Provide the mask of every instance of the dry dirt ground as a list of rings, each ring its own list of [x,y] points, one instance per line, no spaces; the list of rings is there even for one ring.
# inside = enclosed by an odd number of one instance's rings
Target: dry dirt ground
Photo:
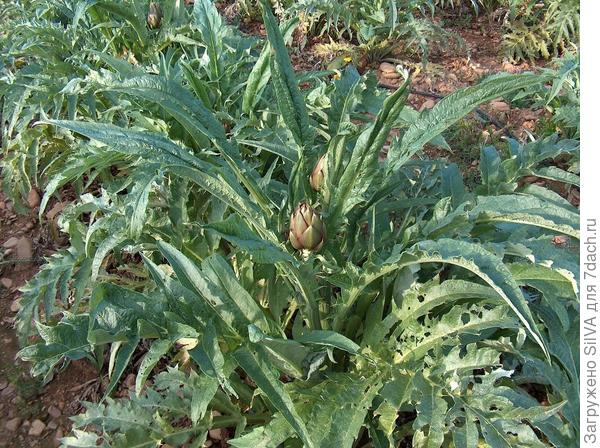
[[[46,220],[40,225],[37,218],[38,197],[33,194],[31,198],[32,209],[29,214],[16,214],[10,201],[0,193],[0,447],[52,447],[60,445],[58,440],[70,430],[69,417],[82,411],[81,401],[97,399],[101,392],[101,382],[95,369],[84,361],[71,363],[45,386],[29,376],[27,364],[16,359],[18,345],[13,327],[14,317],[18,309],[19,290],[38,270],[45,257],[56,251],[60,243],[54,243]],[[432,55],[429,66],[413,77],[413,89],[443,95],[473,83],[486,74],[500,71],[517,72],[533,69],[529,64],[513,65],[503,60],[498,51],[501,36],[497,25],[491,25],[482,18],[466,28],[456,28],[466,44],[465,51],[457,53],[451,50]],[[484,110],[505,124],[515,135],[520,136],[526,128],[532,129],[536,121],[545,111],[514,109],[501,101],[485,106]],[[322,62],[314,55],[310,41],[301,56],[292,57],[299,69],[317,69]],[[483,141],[502,131],[490,125],[466,130],[475,135],[473,144],[477,146]],[[426,96],[411,94],[408,101],[417,109],[433,107],[437,100]],[[378,69],[380,81],[393,87],[399,80],[385,77],[378,63],[368,68]],[[254,34],[263,34],[262,25],[250,24],[245,27]],[[477,170],[477,163],[462,164],[463,171]],[[403,55],[391,55],[393,65]],[[430,156],[449,156],[433,151]],[[16,259],[28,261],[14,263]],[[218,445],[226,446],[222,439]]]

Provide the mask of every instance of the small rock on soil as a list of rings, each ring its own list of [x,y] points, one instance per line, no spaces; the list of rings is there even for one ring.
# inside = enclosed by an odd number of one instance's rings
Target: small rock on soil
[[[11,419],[6,422],[5,427],[8,431],[12,432],[16,432],[21,425],[21,418],[17,417]]]
[[[32,422],[31,427],[29,430],[28,435],[38,437],[42,434],[46,426],[41,420],[37,419]]]

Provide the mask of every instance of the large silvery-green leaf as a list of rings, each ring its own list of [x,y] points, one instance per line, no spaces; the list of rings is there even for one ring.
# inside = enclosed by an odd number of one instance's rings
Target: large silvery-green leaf
[[[142,171],[139,175],[134,178],[131,195],[132,199],[131,206],[131,217],[129,221],[129,236],[134,239],[140,238],[146,219],[147,209],[150,191],[157,176],[156,172],[148,172]]]
[[[303,403],[298,410],[307,422],[307,428],[317,447],[324,448],[351,448],[358,435],[373,401],[382,385],[377,375],[369,376],[347,373],[332,373],[325,380],[310,388],[304,389],[300,386],[293,395],[294,399]]]
[[[194,2],[193,15],[194,21],[200,32],[202,40],[206,47],[206,51],[208,56],[209,71],[212,80],[218,80],[221,75],[222,71],[221,54],[223,50],[222,35],[224,29],[221,17],[212,0],[198,0]]]
[[[250,72],[243,97],[242,110],[244,113],[249,114],[260,99],[263,90],[271,79],[271,66],[272,48],[270,43],[267,40],[263,49],[258,59]],[[284,42],[289,40],[298,23],[299,18],[293,18],[279,25]]]
[[[115,82],[111,80],[106,82],[107,88],[142,98],[158,105],[175,118],[187,130],[198,145],[203,146],[207,137],[218,148],[238,180],[247,188],[264,211],[268,214],[269,210],[267,206],[270,201],[258,186],[258,175],[250,166],[241,159],[237,145],[228,140],[223,125],[218,121],[213,113],[200,101],[191,96],[187,90],[177,83],[162,77],[148,75]]]
[[[189,415],[194,393],[201,385],[198,381],[198,376],[193,374],[188,375],[175,369],[169,368],[164,372],[159,373],[155,378],[154,385],[139,397],[133,394],[123,400],[115,400],[109,397],[99,403],[85,403],[86,411],[73,418],[75,428],[85,428],[90,431],[89,427],[102,428],[103,432],[102,447],[154,447],[163,444],[179,445],[189,443],[197,443],[207,431],[210,417],[184,426],[174,426],[165,423],[178,420]],[[76,429],[75,436],[68,438],[68,445],[73,447],[90,446],[86,444],[79,444],[79,441],[95,440],[94,438],[85,436],[86,432]]]
[[[437,136],[481,104],[542,82],[543,78],[536,74],[518,74],[514,75],[500,75],[489,78],[474,86],[459,90],[447,96],[439,102],[430,110],[426,110],[408,129],[402,138],[400,145],[391,149],[393,149],[388,156],[391,169],[397,169],[414,154],[433,138]]]
[[[310,126],[306,105],[298,86],[298,82],[286,49],[284,39],[268,2],[262,0],[263,19],[274,58],[271,62],[271,67],[273,86],[283,120],[291,132],[294,139],[300,147],[310,144],[313,138],[313,132]]]
[[[447,280],[441,283],[433,281],[427,284],[412,288],[404,292],[402,296],[402,302],[399,308],[395,312],[399,324],[399,328],[404,328],[411,322],[427,314],[434,308],[444,304],[451,304],[458,301],[467,300],[475,301],[479,304],[488,303],[499,305],[503,303],[501,298],[493,288],[476,283],[462,280]]]
[[[112,14],[123,19],[131,25],[137,34],[140,44],[145,45],[148,37],[148,31],[143,15],[137,13],[138,11],[125,4],[112,1],[95,1],[92,5],[103,9]]]
[[[546,345],[541,336],[528,306],[522,293],[507,267],[503,264],[502,260],[483,249],[477,244],[445,239],[437,241],[426,241],[417,244],[416,248],[423,250],[431,257],[430,261],[435,261],[453,264],[464,268],[474,273],[497,292],[522,322],[528,332],[547,355]]]
[[[350,287],[343,290],[337,314],[334,319],[334,330],[339,329],[346,318],[348,312],[368,285],[379,278],[407,266],[425,263],[446,263],[459,266],[471,272],[480,278],[489,286],[495,290],[517,316],[531,336],[548,356],[548,351],[522,293],[507,267],[503,263],[501,259],[474,243],[448,239],[441,239],[437,241],[425,241],[418,243],[411,249],[391,256],[381,264],[368,265]]]
[[[215,254],[205,261],[205,266],[201,269],[182,253],[168,243],[160,241],[157,244],[160,251],[167,259],[175,272],[179,280],[185,287],[194,292],[208,303],[215,313],[227,326],[235,334],[242,334],[246,333],[248,325],[254,324],[268,331],[269,326],[262,311],[254,300],[239,284],[232,271],[220,255]]]
[[[216,232],[236,247],[252,256],[253,260],[258,263],[276,263],[282,261],[294,263],[295,259],[287,252],[275,244],[261,238],[247,226],[245,222],[237,215],[230,215],[226,220],[206,225],[205,227]]]
[[[546,179],[563,182],[565,183],[574,185],[580,187],[580,176],[570,172],[561,169],[555,166],[548,166],[550,167],[545,167],[535,170],[533,174],[539,177]]]
[[[296,338],[297,341],[306,344],[321,345],[340,349],[352,354],[356,354],[360,348],[360,346],[348,338],[336,332],[328,330],[313,330],[305,333]]]
[[[100,283],[94,289],[90,302],[90,322],[88,338],[92,343],[99,344],[118,341],[123,342],[139,337],[158,337],[160,328],[164,327],[165,323],[164,318],[165,305],[161,297],[151,296],[110,283]]]
[[[380,179],[377,178],[380,153],[393,125],[404,106],[408,93],[408,83],[404,82],[403,86],[385,100],[383,106],[372,125],[363,130],[356,142],[349,161],[332,193],[331,208],[328,226],[336,227],[344,216],[356,205],[366,199],[365,194],[369,187],[374,183],[379,183]]]
[[[527,195],[504,195],[500,196],[478,196],[476,205],[469,213],[472,219],[482,222],[509,222],[535,226],[562,233],[579,238],[579,217],[578,213],[536,197]]]
[[[419,390],[421,397],[416,407],[417,417],[412,424],[415,431],[413,438],[413,444],[418,447],[429,448],[439,448],[443,443],[446,430],[445,425],[445,417],[447,410],[447,404],[442,395],[442,391],[440,386],[431,382],[418,373],[415,377],[415,387]]]
[[[91,260],[82,261],[83,255],[74,246],[67,249],[64,249],[46,259],[46,263],[41,268],[37,275],[25,284],[21,289],[22,295],[19,312],[16,317],[16,332],[21,344],[25,344],[31,332],[34,315],[39,322],[49,321],[55,308],[55,302],[58,295],[65,301],[69,295],[69,281],[73,280],[74,292],[72,299],[78,304],[84,293],[85,288],[89,281],[91,270]],[[39,312],[40,303],[44,303],[44,320]]]
[[[412,320],[407,323],[403,323],[402,332],[399,336],[396,346],[397,353],[394,361],[398,364],[406,363],[423,358],[429,350],[449,345],[454,347],[461,337],[468,335],[472,338],[481,334],[484,330],[507,329],[518,330],[519,322],[509,313],[505,307],[495,307],[491,309],[475,306],[470,307],[455,305],[450,311],[439,318],[433,318],[425,317],[424,322]]]
[[[335,87],[333,96],[331,99],[331,106],[328,112],[328,132],[331,138],[327,146],[328,162],[327,170],[329,174],[326,178],[325,189],[323,193],[324,197],[331,197],[331,192],[336,188],[345,154],[347,139],[351,136],[355,125],[350,121],[350,115],[353,111],[360,98],[359,93],[364,87],[361,83],[361,79],[357,70],[354,67],[350,66],[345,69],[340,79],[334,83]]]
[[[259,352],[253,352],[247,348],[242,348],[234,352],[233,356],[238,363],[264,393],[266,397],[285,418],[289,424],[304,443],[307,448],[318,447],[313,441],[312,435],[308,431],[306,425],[298,413],[290,397],[277,377],[271,370],[264,360],[265,356],[261,352],[259,347]]]
[[[183,177],[187,178],[245,215],[253,218],[254,223],[260,222],[258,208],[252,202],[241,186],[226,181],[220,176],[214,175],[226,167],[219,167],[196,157],[184,148],[174,143],[170,140],[158,134],[134,131],[107,124],[93,123],[75,121],[49,120],[48,123],[62,127],[108,145],[115,151],[125,154],[138,156],[152,163],[164,163],[170,170]]]
[[[565,330],[569,330],[570,320],[567,311],[560,301],[565,300],[575,303],[579,301],[578,294],[578,285],[577,280],[572,273],[566,270],[558,268],[553,268],[539,264],[523,263],[511,263],[508,266],[518,285],[528,286],[534,288],[543,294],[543,298],[555,312]]]
[[[306,423],[306,428],[315,447],[324,448],[351,448],[358,435],[373,401],[382,385],[377,375],[370,376],[348,373],[330,373],[320,382],[311,386],[293,383],[286,386],[286,390],[295,402],[297,411]],[[283,419],[277,415],[272,422],[238,439],[232,441],[232,445],[241,448],[249,447],[251,442],[260,447],[273,447],[269,443],[273,441],[283,442],[291,436],[289,422],[285,426]]]
[[[199,145],[206,141],[206,136],[222,150],[234,155],[235,149],[227,139],[223,126],[215,117],[214,113],[207,108],[186,89],[179,84],[160,76],[145,75],[127,79],[122,81],[110,78],[102,79],[101,83],[105,89],[121,92],[155,103],[165,110],[181,123]]]
[[[279,445],[283,443],[288,439],[293,436],[294,432],[292,428],[281,414],[277,413],[269,423],[263,426],[257,426],[249,433],[235,439],[231,439],[227,442],[236,448],[271,448]]]
[[[66,312],[61,321],[54,325],[49,325],[37,324],[38,331],[43,341],[23,348],[17,355],[21,359],[35,363],[32,369],[33,376],[50,374],[54,366],[64,359],[69,360],[75,360],[84,358],[90,355],[92,346],[87,338],[87,328],[89,324],[89,320],[88,315],[84,314],[76,315]]]
[[[225,294],[230,298],[231,303],[236,304],[239,309],[246,317],[249,323],[256,325],[264,331],[269,331],[270,327],[269,322],[260,307],[250,294],[245,290],[239,282],[234,271],[228,262],[220,254],[213,254],[201,262],[202,270],[206,277],[211,281]]]
[[[137,396],[140,396],[144,384],[152,370],[163,356],[169,351],[173,344],[172,340],[164,339],[157,339],[150,347],[140,364],[136,378],[135,387],[135,392]]]
[[[190,96],[188,91],[178,84],[163,78],[155,77],[141,77],[133,80],[125,81],[121,88],[123,92],[140,96],[155,103],[165,110],[181,123],[195,139],[198,145],[202,145],[203,141],[202,136],[208,137],[219,150],[239,182],[246,187],[265,214],[269,214],[269,199],[258,185],[259,181],[259,176],[251,165],[245,162],[241,157],[235,140],[228,140],[223,126],[217,119],[213,112],[204,106],[201,102]],[[133,88],[137,82],[142,84],[137,88]],[[144,86],[152,82],[155,86]],[[163,93],[160,96],[157,92]],[[132,82],[132,86],[127,84]]]

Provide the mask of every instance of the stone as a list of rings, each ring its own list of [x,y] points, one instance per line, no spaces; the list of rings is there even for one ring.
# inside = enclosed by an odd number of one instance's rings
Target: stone
[[[504,62],[502,65],[502,69],[505,71],[510,72],[514,72],[516,69],[515,65],[509,62]]]
[[[36,207],[40,204],[40,196],[37,190],[36,189],[32,189],[29,193],[27,199],[28,206],[32,209]]]
[[[12,302],[10,308],[11,312],[15,313],[19,311],[21,307],[20,302],[21,301],[17,299]]]
[[[46,427],[46,426],[41,420],[37,419],[32,422],[31,427],[28,432],[28,435],[36,437],[38,437],[42,434]]]
[[[204,448],[208,448],[212,446],[213,444],[214,443],[210,440],[207,440],[203,445]]]
[[[493,101],[489,104],[493,109],[499,112],[509,112],[510,110],[510,106],[506,103],[502,101]]]
[[[132,373],[129,373],[125,379],[125,383],[127,387],[131,389],[135,387],[136,377],[136,375]]]
[[[47,409],[48,414],[53,418],[57,419],[61,417],[62,414],[60,410],[56,406],[52,405],[50,405]]]
[[[12,287],[13,283],[11,279],[9,278],[4,277],[0,279],[0,285],[5,288],[8,289]]]
[[[393,64],[386,62],[382,62],[379,67],[379,70],[383,73],[395,73],[396,71],[396,66]]]
[[[17,244],[15,248],[16,250],[16,254],[18,259],[28,259],[32,258],[33,252],[33,247],[32,242],[28,237],[23,237],[19,239]]]
[[[21,418],[17,417],[14,418],[6,422],[5,427],[8,431],[12,432],[16,432],[21,425]]]
[[[53,430],[57,429],[58,428],[58,424],[55,420],[51,420],[48,424],[47,427],[48,429]]]
[[[209,437],[214,440],[222,440],[223,438],[223,433],[221,428],[217,429],[213,429],[209,430]]]
[[[1,391],[3,392],[0,392],[0,396],[4,397],[8,397],[12,396],[15,392],[16,391],[15,387],[11,384],[10,384]]]
[[[395,80],[400,78],[401,77],[399,73],[393,72],[385,73],[387,72],[382,72],[381,77],[385,79],[391,80]]]
[[[1,379],[0,382],[0,390],[1,390],[5,389],[8,385],[9,384],[7,380],[5,379]]]
[[[434,107],[436,103],[434,99],[428,99],[422,104],[420,109],[421,111],[425,109],[430,109]]]
[[[3,243],[2,247],[6,249],[9,249],[14,247],[18,244],[19,238],[13,237],[12,237]]]

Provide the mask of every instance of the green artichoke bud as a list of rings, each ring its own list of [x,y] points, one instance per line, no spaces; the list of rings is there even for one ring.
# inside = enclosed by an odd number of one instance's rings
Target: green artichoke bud
[[[322,246],[326,237],[325,226],[317,212],[305,202],[301,202],[292,215],[290,221],[289,238],[290,242],[295,249],[299,250],[303,249],[311,251],[318,251]]]
[[[313,170],[310,176],[309,182],[313,190],[318,191],[322,186],[325,179],[326,172],[327,168],[327,154],[321,156],[318,161]]]
[[[147,18],[147,24],[150,29],[155,29],[160,27],[162,22],[163,14],[161,7],[158,3],[152,2],[149,6],[149,10]]]

